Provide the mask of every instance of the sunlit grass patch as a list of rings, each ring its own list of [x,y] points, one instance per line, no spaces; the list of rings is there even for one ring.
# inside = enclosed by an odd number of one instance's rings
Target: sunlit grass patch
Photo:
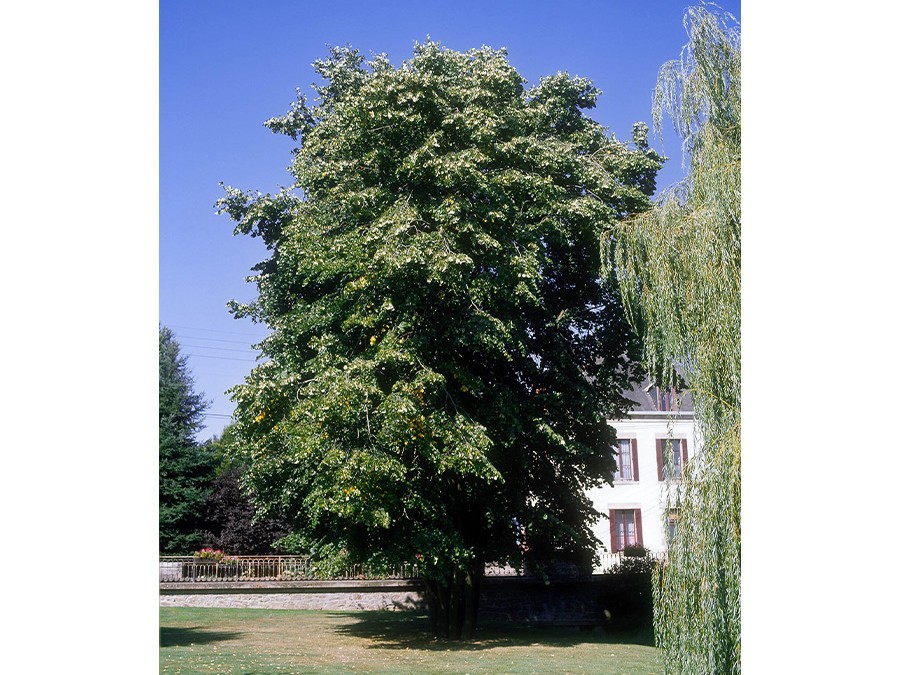
[[[434,640],[429,637],[426,616],[402,612],[327,612],[323,611],[164,607],[160,609],[160,673],[339,673],[356,672],[379,673],[565,673],[626,674],[661,673],[651,635],[605,636],[596,632],[563,627],[539,628],[492,623],[482,625],[471,642]]]

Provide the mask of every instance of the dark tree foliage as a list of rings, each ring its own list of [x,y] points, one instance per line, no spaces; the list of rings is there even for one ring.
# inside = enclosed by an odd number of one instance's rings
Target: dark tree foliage
[[[229,460],[228,446],[236,441],[232,426],[227,426],[221,436],[211,441],[211,447],[221,462],[206,504],[206,525],[208,530],[204,544],[222,550],[231,555],[266,555],[278,552],[274,543],[290,534],[289,522],[283,517],[260,517],[241,479],[245,472],[244,467],[233,465]]]
[[[615,222],[648,208],[661,158],[646,146],[647,125],[636,125],[632,146],[618,141],[584,114],[600,93],[588,80],[558,73],[528,88],[502,52],[484,48],[460,54],[430,42],[416,47],[414,57],[396,69],[382,56],[367,64],[355,49],[336,49],[314,66],[323,79],[314,107],[301,96],[286,116],[266,122],[271,129],[301,141],[292,166],[295,185],[274,195],[249,194],[229,187],[218,206],[237,222],[236,232],[261,237],[272,254],[256,267],[259,300],[232,310],[268,325],[272,332],[260,347],[268,359],[234,390],[238,460],[248,467],[247,478],[260,506],[291,515],[298,538],[317,554],[377,565],[417,558],[425,576],[435,634],[459,637],[474,630],[480,579],[486,562],[522,564],[523,542],[533,557],[589,565],[598,545],[590,527],[599,516],[584,491],[612,480],[614,431],[605,419],[622,415],[627,405],[621,394],[639,352],[614,287],[598,274],[605,240]]]
[[[288,535],[290,531],[286,522],[280,518],[265,518],[257,519],[256,509],[244,492],[240,482],[243,471],[237,467],[230,467],[215,478],[212,483],[212,490],[206,502],[206,525],[209,530],[204,544],[222,550],[231,555],[264,555],[276,553],[273,542]]]
[[[173,333],[168,328],[160,327],[159,334],[159,550],[165,554],[188,554],[202,545],[204,525],[204,506],[217,462],[212,452],[207,447],[196,443],[195,435],[202,427],[202,414],[208,405],[201,394],[194,392],[194,383]]]

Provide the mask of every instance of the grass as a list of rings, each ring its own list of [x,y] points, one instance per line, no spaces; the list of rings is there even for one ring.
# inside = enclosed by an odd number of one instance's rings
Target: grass
[[[428,638],[426,616],[403,612],[327,611],[160,607],[160,672],[167,674],[214,673],[218,674],[319,673],[591,673],[596,675],[662,673],[650,635],[615,636],[565,627],[540,628],[493,623],[480,626],[473,641],[462,643]]]

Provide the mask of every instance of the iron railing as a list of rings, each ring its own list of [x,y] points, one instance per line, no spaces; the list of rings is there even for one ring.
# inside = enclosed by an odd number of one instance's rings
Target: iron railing
[[[159,556],[160,582],[173,581],[274,581],[319,580],[382,579],[408,579],[419,577],[417,566],[413,564],[403,564],[391,568],[378,570],[361,565],[354,565],[338,571],[323,569],[311,562],[309,556],[227,556],[221,560],[205,559],[189,556]]]
[[[608,573],[610,570],[629,558],[622,551],[615,553],[603,553],[599,555],[599,562],[595,563],[594,572],[601,574]],[[644,557],[659,561],[665,561],[667,555],[666,551],[657,552],[648,550]]]
[[[339,571],[324,569],[311,562],[309,556],[229,556],[219,561],[188,556],[159,556],[159,582],[273,581],[414,579],[420,577],[418,564],[406,563],[385,569],[376,569],[362,565],[354,565]],[[507,565],[503,566],[490,564],[486,566],[485,575],[492,577],[517,576],[530,576],[536,573],[527,564],[521,570]],[[601,553],[599,563],[594,569],[594,573],[606,573],[627,558],[623,553]],[[647,552],[646,556],[658,560],[665,560],[665,552]]]

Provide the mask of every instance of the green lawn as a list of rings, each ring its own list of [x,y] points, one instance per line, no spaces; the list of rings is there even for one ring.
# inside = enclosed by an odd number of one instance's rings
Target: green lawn
[[[160,673],[181,673],[252,674],[283,673],[561,673],[624,674],[662,673],[651,636],[606,636],[573,628],[540,628],[487,624],[480,627],[473,642],[464,643],[429,639],[426,617],[406,612],[329,612],[321,611],[160,607]]]

